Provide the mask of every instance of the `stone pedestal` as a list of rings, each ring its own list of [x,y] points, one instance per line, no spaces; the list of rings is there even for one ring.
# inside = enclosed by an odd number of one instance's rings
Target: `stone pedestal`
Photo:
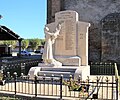
[[[89,75],[90,77],[90,66],[89,65],[87,66],[83,66],[77,67],[77,68],[74,75],[74,79],[78,79],[79,76],[79,74],[82,80],[86,80]]]
[[[30,69],[28,74],[30,75],[30,79],[34,79],[35,74],[38,78],[39,80],[40,76],[41,76],[45,75],[49,77],[51,77],[53,75],[57,77],[60,77],[62,74],[64,79],[69,79],[71,74],[74,79],[78,79],[79,77],[80,76],[82,80],[86,80],[88,78],[86,77],[90,75],[90,66],[79,66],[81,67],[75,66],[68,66],[54,67],[49,67],[45,65],[42,66],[39,66],[33,67]],[[38,64],[41,65],[43,64]]]

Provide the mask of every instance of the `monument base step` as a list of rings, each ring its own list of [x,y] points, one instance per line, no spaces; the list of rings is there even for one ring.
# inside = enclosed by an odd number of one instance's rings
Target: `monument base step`
[[[41,67],[41,71],[46,71],[59,72],[68,72],[75,73],[75,72],[78,67],[65,66],[61,66],[63,67]]]
[[[59,76],[63,75],[63,78],[66,79],[67,78],[68,80],[71,74],[74,79],[78,79],[79,75],[81,78],[82,79],[87,79],[87,76],[91,75],[90,74],[90,66],[79,66],[81,67],[76,66],[72,67],[74,66],[68,66],[54,67],[45,67],[35,66],[37,67],[32,67],[29,71],[29,73],[28,73],[30,77],[30,79],[34,79],[35,74],[39,79],[40,76],[47,75],[45,76],[50,77],[54,75],[55,77],[59,77]]]
[[[68,72],[62,72],[58,71],[60,72],[56,71],[58,72],[52,71],[40,71],[39,73],[38,71],[38,76],[44,76],[44,75],[48,77],[54,76],[55,77],[61,77],[59,76],[63,75],[63,78],[69,78],[71,74],[73,77],[74,75],[74,73]]]

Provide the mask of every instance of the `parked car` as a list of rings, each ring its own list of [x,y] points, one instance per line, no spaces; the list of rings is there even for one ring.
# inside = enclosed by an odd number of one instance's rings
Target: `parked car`
[[[21,55],[24,56],[31,56],[31,53],[27,51],[21,51]]]
[[[36,50],[34,53],[41,53],[41,52]]]
[[[44,48],[39,49],[41,50],[37,50],[33,53],[38,53],[43,54],[44,50]]]

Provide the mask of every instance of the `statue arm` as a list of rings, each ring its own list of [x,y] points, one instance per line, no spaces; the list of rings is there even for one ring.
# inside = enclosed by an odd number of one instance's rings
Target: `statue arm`
[[[61,28],[61,25],[59,23],[58,26],[57,26],[55,31],[53,35],[52,36],[52,44],[54,44],[55,40],[58,36],[60,32]]]
[[[61,28],[61,24],[58,24],[56,28],[56,30],[59,30],[60,32]]]
[[[45,30],[45,33],[51,35],[52,35],[54,34],[50,32]]]
[[[56,28],[54,35],[59,35],[59,33],[61,29],[61,24],[58,24],[58,26]]]

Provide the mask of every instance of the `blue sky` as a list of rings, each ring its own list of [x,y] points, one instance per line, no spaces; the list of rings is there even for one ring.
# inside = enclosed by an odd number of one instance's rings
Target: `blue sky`
[[[47,6],[47,0],[0,0],[0,15],[4,16],[2,17],[4,18],[0,19],[0,25],[2,25],[6,26],[16,33],[21,37],[26,39],[31,38],[44,38],[44,26],[46,23],[46,19],[47,9],[46,4]]]

